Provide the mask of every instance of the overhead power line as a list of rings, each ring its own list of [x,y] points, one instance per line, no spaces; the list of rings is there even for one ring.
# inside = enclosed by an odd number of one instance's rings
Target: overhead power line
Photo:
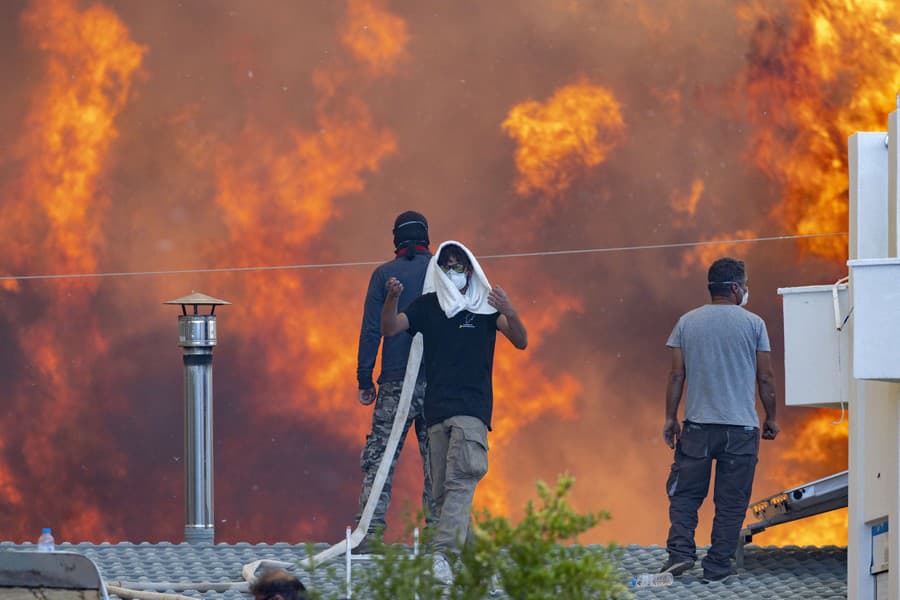
[[[57,274],[12,275],[0,276],[0,281],[19,281],[65,279],[151,276],[226,273],[261,271],[340,268],[380,265],[384,260],[309,264],[279,265],[168,270],[117,272]],[[508,253],[478,256],[479,260],[568,255],[612,253],[647,250],[681,248],[763,242],[846,236],[848,232],[833,232],[801,235],[789,235],[723,240],[699,241],[612,247]]]

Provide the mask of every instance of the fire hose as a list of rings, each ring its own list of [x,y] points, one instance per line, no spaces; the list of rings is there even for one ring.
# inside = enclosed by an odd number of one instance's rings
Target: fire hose
[[[256,572],[261,568],[278,568],[290,570],[298,566],[309,569],[349,552],[359,544],[365,536],[389,473],[408,415],[421,363],[423,343],[421,332],[413,338],[399,402],[387,443],[365,506],[358,523],[348,540],[344,539],[312,557],[305,558],[297,563],[264,559],[254,561],[243,566],[241,572],[244,581],[232,582],[213,582],[187,583],[169,582],[159,583],[116,581],[106,587],[109,591],[122,598],[141,600],[197,600],[180,594],[162,593],[167,590],[186,591],[236,591],[247,592],[250,586],[256,579]]]
[[[422,353],[422,334],[417,332],[412,342],[399,402],[388,441],[380,462],[373,485],[358,524],[350,537],[351,548],[347,548],[347,539],[342,540],[314,556],[303,560],[299,564],[304,568],[309,568],[326,562],[349,551],[360,543],[366,534],[393,461],[393,458],[407,419],[420,366]],[[242,573],[247,582],[253,581],[256,571],[261,566],[261,561],[256,561],[243,566]],[[267,566],[274,566],[282,568],[291,568],[293,564],[269,560]]]

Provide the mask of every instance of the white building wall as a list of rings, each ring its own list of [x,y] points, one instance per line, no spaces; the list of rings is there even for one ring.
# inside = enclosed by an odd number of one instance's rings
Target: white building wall
[[[897,450],[900,446],[898,435],[897,404],[892,394],[897,385],[882,382],[854,380],[850,395],[848,534],[848,599],[853,600],[875,600],[875,578],[870,574],[871,554],[871,524],[889,518],[892,539],[898,539],[897,510],[898,496],[896,492],[898,477]],[[849,259],[888,257],[888,152],[885,133],[857,133],[849,139],[850,179],[849,183],[850,203]],[[892,549],[889,582],[889,598],[899,598],[897,561],[899,553]],[[853,318],[849,322],[852,354]],[[851,299],[853,295],[853,281],[851,276]]]

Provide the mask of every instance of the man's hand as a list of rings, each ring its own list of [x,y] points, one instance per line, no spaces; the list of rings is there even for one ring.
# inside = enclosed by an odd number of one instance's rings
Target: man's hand
[[[409,323],[405,314],[397,312],[398,306],[399,298],[404,288],[403,284],[395,277],[392,277],[385,283],[386,295],[381,312],[381,333],[383,337],[388,337],[409,329]]]
[[[363,390],[359,390],[359,396],[358,396],[360,404],[367,406],[371,404],[375,401],[376,397],[376,389],[373,387],[368,389]]]
[[[766,440],[774,440],[779,432],[780,432],[780,428],[777,423],[774,419],[766,419],[763,426],[762,434],[762,438]]]
[[[398,299],[401,294],[403,290],[403,285],[397,278],[391,277],[386,283],[386,287],[387,299]]]
[[[508,297],[503,289],[496,285],[489,293],[488,298],[488,304],[494,308],[497,309],[500,314],[508,316],[514,315],[515,311]]]
[[[676,441],[681,432],[681,427],[676,419],[667,419],[663,429],[663,436],[665,442],[669,448],[674,449]]]

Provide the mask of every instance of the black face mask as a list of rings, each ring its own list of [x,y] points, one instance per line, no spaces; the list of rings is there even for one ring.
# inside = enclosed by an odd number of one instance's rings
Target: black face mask
[[[393,241],[395,248],[410,247],[414,248],[415,245],[422,245],[427,247],[429,245],[428,228],[428,223],[424,216],[414,211],[408,211],[399,215],[395,221],[393,231]]]

